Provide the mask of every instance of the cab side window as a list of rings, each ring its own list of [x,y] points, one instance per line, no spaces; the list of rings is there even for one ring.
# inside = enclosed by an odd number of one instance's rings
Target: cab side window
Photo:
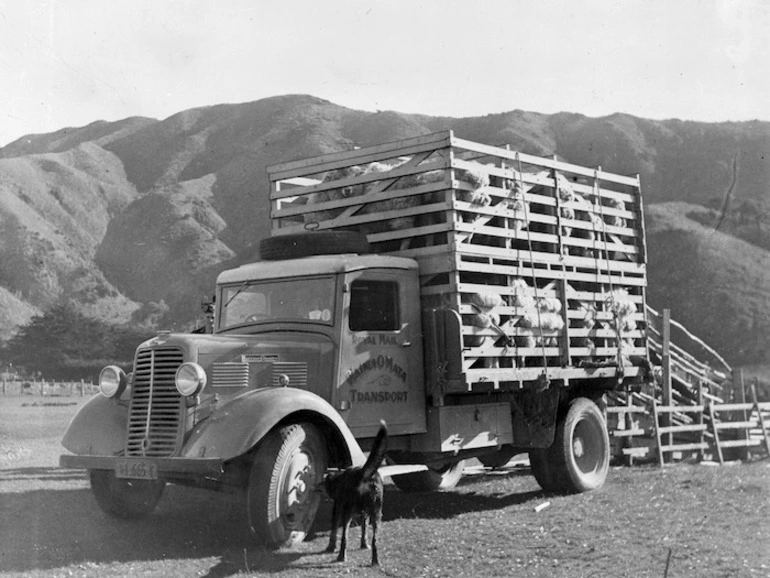
[[[352,281],[351,288],[349,323],[351,331],[394,331],[400,328],[399,312],[398,283],[390,281],[360,280]]]

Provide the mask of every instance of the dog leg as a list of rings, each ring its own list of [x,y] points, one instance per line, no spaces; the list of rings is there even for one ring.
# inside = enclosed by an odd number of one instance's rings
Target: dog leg
[[[340,545],[340,550],[337,559],[338,562],[342,562],[346,561],[347,538],[352,516],[345,515],[345,520],[342,526],[342,533]]]
[[[361,533],[361,537],[360,548],[363,549],[368,549],[369,547],[367,540],[367,526],[368,518],[366,514],[362,513],[360,516]]]
[[[337,531],[340,525],[341,520],[339,520],[339,509],[335,500],[333,507],[332,518],[332,526],[328,545],[325,552],[333,552],[336,548]]]
[[[378,552],[377,547],[377,542],[378,520],[379,516],[376,515],[371,517],[372,531],[372,563],[371,561],[372,566],[379,566]]]

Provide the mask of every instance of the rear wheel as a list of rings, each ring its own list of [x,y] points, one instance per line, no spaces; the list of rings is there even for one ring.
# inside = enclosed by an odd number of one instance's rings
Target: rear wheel
[[[554,442],[550,448],[529,451],[532,472],[539,484],[546,490],[560,492],[583,492],[597,489],[604,484],[609,468],[609,438],[605,422],[601,412],[594,402],[586,398],[577,398],[570,403],[569,411],[558,423]]]
[[[162,495],[166,482],[159,480],[141,480],[117,478],[112,470],[90,470],[90,476],[91,487],[97,503],[104,512],[112,516],[122,518],[139,518],[150,514],[155,508]]]
[[[260,443],[252,462],[246,500],[249,527],[260,542],[274,548],[295,545],[303,541],[313,523],[320,501],[320,493],[315,490],[323,478],[328,462],[328,455],[323,436],[315,426],[309,423],[291,424],[272,431]]]
[[[460,461],[455,463],[447,464],[439,468],[433,469],[429,467],[428,471],[423,471],[392,477],[393,481],[398,488],[403,491],[410,492],[445,491],[453,489],[458,483],[462,476],[464,465],[464,461]]]

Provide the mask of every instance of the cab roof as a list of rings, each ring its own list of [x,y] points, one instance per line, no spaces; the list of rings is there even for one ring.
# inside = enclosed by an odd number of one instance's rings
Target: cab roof
[[[222,284],[241,283],[245,281],[336,274],[374,268],[409,270],[419,268],[414,260],[402,257],[375,255],[337,254],[335,255],[311,256],[294,259],[271,261],[262,261],[246,264],[234,269],[224,271],[218,276],[217,283]]]

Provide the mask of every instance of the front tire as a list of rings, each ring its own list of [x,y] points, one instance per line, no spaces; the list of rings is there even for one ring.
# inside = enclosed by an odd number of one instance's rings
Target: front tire
[[[584,492],[600,488],[604,484],[609,470],[610,452],[609,438],[605,421],[601,412],[594,402],[586,398],[575,398],[570,404],[567,414],[558,423],[554,441],[551,447],[546,449],[531,450],[529,454],[533,475],[544,490],[567,493]]]
[[[260,542],[272,548],[290,547],[302,542],[312,526],[321,498],[320,493],[316,489],[322,480],[328,464],[328,454],[323,436],[315,426],[309,423],[299,423],[282,427],[272,431],[262,440],[256,452],[252,463],[247,491],[247,512],[250,529]]]
[[[99,507],[110,516],[121,518],[139,518],[149,515],[155,508],[162,495],[166,483],[161,480],[141,480],[117,478],[112,470],[90,470],[90,476],[91,488]]]
[[[459,482],[462,476],[465,461],[461,461],[445,465],[441,468],[433,469],[429,467],[428,471],[423,471],[391,477],[394,483],[400,490],[407,492],[422,492],[445,491],[453,489]]]

